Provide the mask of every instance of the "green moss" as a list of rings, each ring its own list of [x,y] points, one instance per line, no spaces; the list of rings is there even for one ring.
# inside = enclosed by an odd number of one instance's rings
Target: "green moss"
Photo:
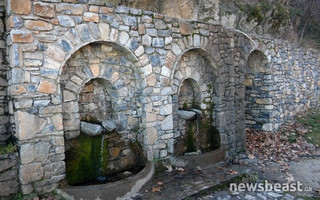
[[[81,134],[80,136],[72,141],[71,142],[73,148],[66,152],[66,176],[67,180],[70,185],[77,185],[88,182],[94,180],[100,175],[101,159],[101,136],[93,137],[88,136]],[[108,152],[105,150],[103,156],[104,158],[103,169],[106,169],[107,165]],[[104,148],[106,149],[106,142],[104,142]]]
[[[304,136],[308,142],[312,143],[312,144],[320,146],[320,109],[310,109],[303,115],[299,117],[297,117],[298,122],[299,122],[304,125],[303,126],[309,130]]]
[[[5,145],[0,145],[0,155],[5,154],[13,153],[13,152],[17,151],[17,149],[16,145],[12,144],[14,143],[10,143]]]
[[[186,110],[190,109],[190,108],[186,102],[184,102],[183,105],[183,109]]]
[[[261,5],[259,4],[254,4],[256,5],[249,6],[248,9],[248,16],[247,20],[249,21],[253,20],[259,23],[261,23],[262,22],[264,18],[262,13],[261,10]]]

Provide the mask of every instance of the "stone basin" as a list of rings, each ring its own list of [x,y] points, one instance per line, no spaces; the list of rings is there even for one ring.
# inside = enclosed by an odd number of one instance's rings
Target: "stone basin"
[[[138,192],[142,187],[144,185],[153,178],[154,172],[154,163],[148,163],[143,170],[136,174],[122,180],[115,182],[98,185],[80,186],[67,186],[56,191],[64,198],[70,200],[78,200],[82,199],[85,200],[108,199],[125,199],[130,197]]]
[[[194,155],[186,155],[175,157],[170,158],[171,164],[180,167],[185,167],[189,168],[204,167],[209,166],[211,165],[225,160],[226,155],[226,151],[224,147],[220,147],[219,149],[214,150],[210,152],[202,153]]]

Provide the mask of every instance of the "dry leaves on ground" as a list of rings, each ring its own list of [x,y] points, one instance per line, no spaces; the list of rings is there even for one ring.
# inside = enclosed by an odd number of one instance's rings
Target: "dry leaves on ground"
[[[256,157],[261,160],[260,165],[263,166],[269,162],[272,161],[276,162],[282,167],[282,171],[286,172],[289,167],[288,162],[291,161],[297,161],[301,155],[311,155],[315,149],[314,145],[307,142],[303,136],[309,131],[300,124],[298,123],[288,123],[281,126],[280,130],[276,133],[272,133],[246,129],[247,138],[247,142],[248,158],[253,159]]]

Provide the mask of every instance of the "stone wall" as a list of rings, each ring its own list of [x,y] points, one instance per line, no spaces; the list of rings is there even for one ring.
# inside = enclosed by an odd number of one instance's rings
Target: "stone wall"
[[[11,132],[9,124],[8,108],[7,87],[8,84],[7,79],[7,70],[8,64],[6,57],[6,44],[5,40],[6,38],[5,27],[5,1],[1,1],[0,4],[0,144],[4,142],[11,137]]]
[[[17,153],[10,153],[12,154],[8,154],[0,155],[0,189],[1,187],[0,194],[0,199],[7,198],[9,199],[9,196],[12,195],[17,194],[19,190],[18,175],[17,176],[18,161],[18,157]]]
[[[247,62],[244,69],[238,68],[244,73],[244,77],[240,77],[240,83],[244,83],[245,88],[239,87],[240,92],[239,95],[243,92],[245,97],[245,107],[246,127],[267,131],[274,131],[278,129],[281,124],[288,120],[292,119],[295,115],[304,111],[311,107],[315,107],[319,106],[319,91],[320,81],[319,76],[320,68],[319,70],[320,60],[319,55],[313,51],[295,47],[286,41],[280,40],[273,40],[259,36],[253,36],[251,42],[247,41],[251,49],[245,59]],[[244,42],[240,41],[240,46],[245,46]]]
[[[179,136],[177,113],[180,89],[185,80],[192,80],[191,87],[200,92],[198,104],[220,134],[221,144],[227,151],[227,158],[245,149],[245,137],[246,117],[251,124],[259,122],[259,128],[272,131],[297,112],[296,106],[303,108],[316,105],[319,91],[319,57],[310,51],[290,48],[284,43],[262,39],[252,38],[240,32],[228,29],[221,25],[182,20],[147,11],[124,7],[114,7],[101,1],[69,1],[65,3],[60,0],[51,1],[21,0],[7,0],[7,44],[6,49],[9,54],[8,89],[11,105],[10,110],[12,126],[19,150],[19,179],[22,194],[27,195],[47,193],[56,189],[59,182],[65,179],[65,141],[80,135],[80,118],[93,107],[92,112],[106,119],[111,118],[117,125],[117,130],[120,134],[119,138],[125,138],[129,141],[138,141],[143,147],[148,160],[167,158],[174,155],[174,143]],[[99,82],[95,95],[104,93],[103,98],[110,99],[110,105],[106,106],[112,112],[95,110],[100,101],[87,104],[84,95],[83,89],[95,81]],[[255,61],[256,56],[249,57],[259,50],[266,59]],[[259,97],[253,96],[259,91],[267,91]],[[246,116],[246,111],[254,110],[257,112]],[[267,61],[268,71],[262,65]],[[245,91],[252,85],[253,90]]]

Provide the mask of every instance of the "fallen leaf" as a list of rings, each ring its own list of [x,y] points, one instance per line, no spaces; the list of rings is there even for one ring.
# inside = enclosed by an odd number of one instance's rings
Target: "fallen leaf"
[[[158,182],[157,185],[159,186],[161,186],[165,183],[161,182]]]
[[[182,169],[184,168],[178,167],[175,169],[180,172],[184,172],[186,170]]]
[[[163,189],[161,187],[152,187],[152,192],[159,192]]]
[[[238,171],[237,171],[230,169],[229,174],[232,175],[238,174]]]

